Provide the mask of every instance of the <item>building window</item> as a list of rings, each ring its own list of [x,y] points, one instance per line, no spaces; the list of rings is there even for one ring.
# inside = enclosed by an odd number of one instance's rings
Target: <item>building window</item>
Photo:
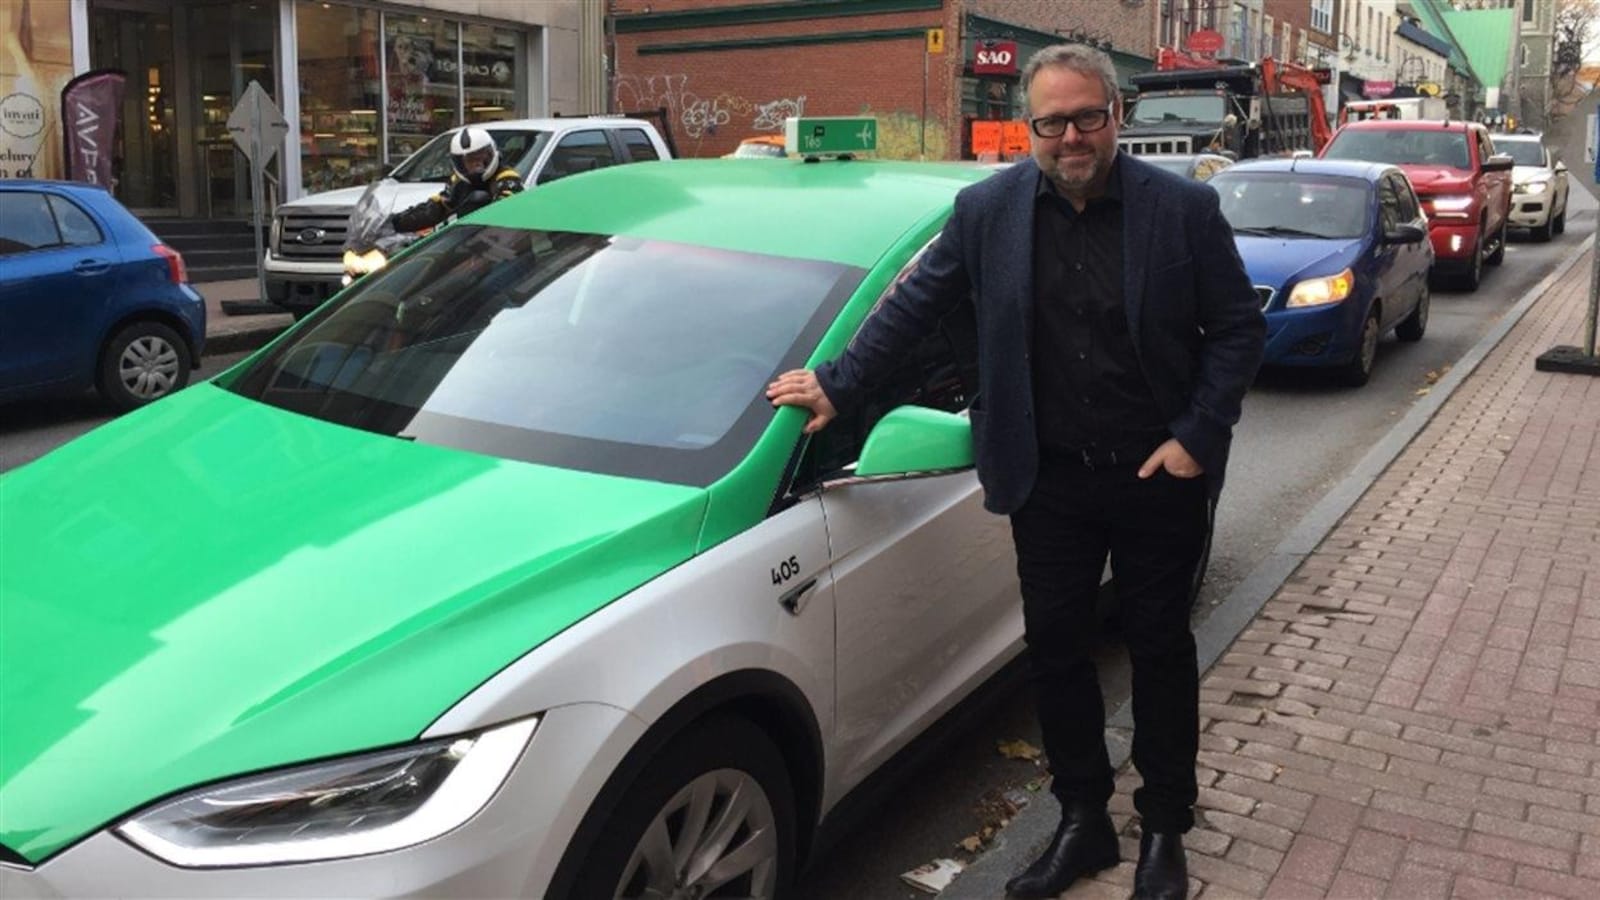
[[[478,24],[465,24],[462,29],[462,84],[466,123],[471,123],[508,118],[516,113],[521,74],[519,62],[522,58],[522,34],[517,31]]]
[[[304,186],[312,192],[364,183],[377,177],[382,161],[380,142],[380,115],[382,108],[379,49],[379,14],[375,9],[339,6],[301,0],[296,9],[300,95],[300,145]]]
[[[1533,22],[1535,18],[1535,0],[1523,0],[1522,9],[1522,22]]]
[[[1313,30],[1331,34],[1332,28],[1332,18],[1333,0],[1312,0],[1310,25]]]

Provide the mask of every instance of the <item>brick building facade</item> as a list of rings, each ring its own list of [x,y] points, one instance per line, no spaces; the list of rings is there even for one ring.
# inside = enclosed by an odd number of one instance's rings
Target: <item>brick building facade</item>
[[[611,109],[622,112],[665,107],[682,156],[715,156],[731,151],[744,137],[781,132],[786,116],[877,116],[880,128],[880,157],[941,159],[971,158],[971,120],[1021,118],[1024,112],[1016,71],[1033,51],[1067,39],[1094,44],[1111,53],[1123,82],[1152,65],[1155,4],[1120,0],[642,0],[611,0],[610,83]],[[978,49],[1009,53],[1013,70],[977,75],[974,64]],[[930,47],[928,31],[941,29],[942,46]]]

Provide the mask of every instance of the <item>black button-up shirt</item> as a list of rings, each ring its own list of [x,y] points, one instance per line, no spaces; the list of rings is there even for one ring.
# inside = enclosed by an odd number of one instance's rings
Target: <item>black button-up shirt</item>
[[[1104,196],[1090,199],[1079,213],[1041,172],[1036,193],[1036,226],[1034,230],[1034,321],[1031,363],[1039,443],[1045,450],[1079,450],[1087,448],[1119,448],[1145,443],[1164,434],[1165,424],[1139,366],[1125,308],[1123,284],[1124,267],[1122,165],[1114,163]]]

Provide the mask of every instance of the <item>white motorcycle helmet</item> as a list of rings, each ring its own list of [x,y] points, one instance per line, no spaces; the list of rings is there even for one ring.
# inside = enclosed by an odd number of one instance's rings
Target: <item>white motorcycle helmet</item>
[[[465,179],[482,182],[491,177],[499,168],[499,153],[493,138],[485,129],[469,127],[462,129],[450,138],[450,149],[453,168],[458,175]]]

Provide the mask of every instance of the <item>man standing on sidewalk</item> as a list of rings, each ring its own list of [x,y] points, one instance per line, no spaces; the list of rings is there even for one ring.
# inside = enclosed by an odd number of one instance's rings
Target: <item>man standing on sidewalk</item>
[[[916,341],[971,295],[977,321],[980,390],[970,410],[977,467],[989,510],[1011,516],[1043,737],[1064,817],[1046,853],[1006,886],[1013,897],[1053,897],[1078,878],[1117,864],[1119,847],[1106,810],[1114,780],[1103,740],[1104,708],[1091,656],[1095,599],[1108,553],[1117,587],[1119,617],[1133,663],[1134,761],[1145,782],[1134,799],[1143,827],[1135,897],[1182,898],[1188,884],[1181,837],[1192,825],[1199,721],[1196,646],[1189,626],[1192,576],[1201,559],[1241,402],[1262,357],[1265,322],[1211,188],[1157,170],[1116,149],[1121,105],[1110,58],[1082,45],[1056,45],[1036,53],[1021,74],[1030,109],[1032,164],[1021,163],[961,192],[950,220],[912,273],[886,296],[838,361],[782,374],[767,390],[773,404],[809,407],[808,433],[819,429],[890,371]]]

